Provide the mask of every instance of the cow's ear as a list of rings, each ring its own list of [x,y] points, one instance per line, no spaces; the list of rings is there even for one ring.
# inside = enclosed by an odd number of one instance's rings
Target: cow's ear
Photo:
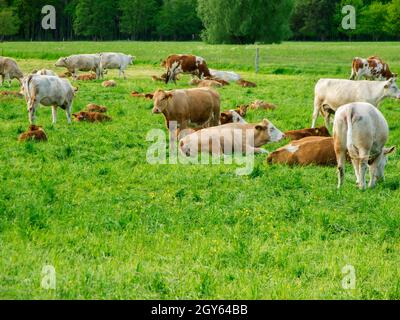
[[[394,146],[390,148],[385,148],[384,150],[384,154],[387,155],[393,154],[396,150],[396,147]]]
[[[171,99],[173,97],[172,93],[167,93],[165,97],[165,99]]]
[[[263,125],[256,125],[255,129],[258,131],[266,131],[267,129],[267,127]]]

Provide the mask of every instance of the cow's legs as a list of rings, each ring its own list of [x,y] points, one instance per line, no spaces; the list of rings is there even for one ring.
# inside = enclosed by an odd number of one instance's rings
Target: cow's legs
[[[35,114],[37,106],[38,105],[35,100],[30,100],[28,103],[28,112],[29,122],[31,125],[35,123]]]
[[[368,157],[365,157],[365,155],[360,155],[359,166],[360,181],[359,185],[360,189],[365,190],[367,185],[366,182],[366,174],[368,167]]]
[[[57,106],[52,106],[52,121],[53,125],[55,125],[57,121]]]
[[[354,169],[356,177],[356,185],[359,186],[360,184],[360,164],[359,159],[352,159],[352,162]]]
[[[8,86],[10,89],[11,85],[11,79],[9,74],[7,72],[5,75],[5,82],[8,82]]]
[[[77,72],[75,68],[71,73],[72,73],[72,76],[74,80],[77,80],[77,75],[78,77]]]
[[[4,76],[2,73],[1,76],[0,87],[3,85],[4,81]]]
[[[337,156],[338,168],[337,166],[338,172],[338,189],[339,189],[343,186],[345,178],[345,167],[346,157],[345,152],[341,151],[340,152]]]
[[[66,108],[66,113],[68,124],[71,124],[71,120],[72,106],[72,101]]]

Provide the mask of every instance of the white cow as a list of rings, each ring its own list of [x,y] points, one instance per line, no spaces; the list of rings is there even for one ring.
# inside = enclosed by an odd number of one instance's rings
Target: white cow
[[[34,74],[39,75],[55,76],[57,76],[57,74],[51,70],[45,69],[41,69],[41,70],[34,72]]]
[[[68,71],[72,73],[74,79],[76,80],[77,76],[77,71],[94,71],[96,74],[96,79],[100,78],[102,73],[100,63],[100,55],[96,54],[81,54],[77,55],[73,55],[65,58],[61,58],[56,62],[55,67],[64,67],[68,69]]]
[[[338,165],[338,185],[339,189],[343,185],[345,172],[346,154],[348,152],[352,160],[357,180],[358,186],[365,191],[366,187],[366,172],[369,165],[371,179],[369,187],[373,188],[376,184],[377,180],[384,179],[384,170],[388,160],[387,156],[395,151],[395,147],[389,148],[385,148],[389,133],[388,124],[381,112],[371,104],[360,102],[344,105],[336,112],[334,123],[334,141],[335,149]]]
[[[230,71],[222,71],[210,69],[210,73],[212,77],[212,78],[222,80],[229,82],[235,82],[241,80],[241,76],[238,74],[234,72]]]
[[[127,70],[128,65],[133,65],[134,62],[136,58],[135,57],[130,55],[126,55],[122,53],[100,53],[101,63],[102,75],[101,75],[103,78],[103,74],[107,72],[107,69],[118,69],[119,71],[119,76],[120,78],[122,73],[124,77],[124,79],[126,79],[125,72],[126,68]]]
[[[315,88],[315,96],[312,128],[315,128],[319,114],[324,115],[326,127],[330,127],[330,116],[336,112],[340,106],[350,103],[357,102],[366,102],[371,104],[378,108],[380,103],[385,99],[390,97],[400,99],[400,91],[396,83],[396,78],[393,78],[387,81],[356,81],[333,79],[323,79],[319,80]]]
[[[216,156],[220,156],[224,154],[247,154],[248,152],[259,153],[269,153],[260,147],[268,143],[280,141],[284,138],[284,134],[278,129],[268,120],[264,119],[261,123],[257,124],[231,123],[201,130],[186,136],[180,142],[180,150],[182,154],[188,157],[193,157],[202,152],[208,152]]]
[[[30,75],[22,80],[22,88],[21,92],[25,97],[26,102],[29,115],[29,120],[30,124],[34,124],[35,120],[35,114],[37,107],[41,104],[45,106],[52,106],[52,112],[53,124],[55,124],[57,119],[57,107],[60,107],[66,111],[68,123],[71,123],[72,103],[77,89],[73,87],[69,81],[55,76]]]

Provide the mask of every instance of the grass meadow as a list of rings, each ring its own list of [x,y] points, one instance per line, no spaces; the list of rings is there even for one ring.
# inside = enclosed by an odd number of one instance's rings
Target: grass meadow
[[[257,82],[258,88],[246,89],[233,84],[220,90],[223,111],[259,98],[279,105],[275,111],[250,111],[247,120],[254,123],[268,117],[281,131],[309,127],[311,123],[314,85],[322,77],[349,78],[352,58],[358,56],[380,55],[396,72],[400,71],[400,45],[396,43],[289,43],[261,46],[261,73],[254,74],[255,46],[210,46],[202,43],[77,42],[73,43],[0,43],[0,54],[15,58],[25,73],[40,68],[63,70],[54,67],[55,59],[69,54],[119,51],[137,56],[137,63],[127,69],[128,80],[118,79],[118,71],[110,71],[106,78],[117,80],[117,88],[103,88],[100,81],[73,83],[80,88],[74,103],[74,111],[79,111],[89,103],[106,105],[114,121],[104,124],[74,123],[68,127],[63,111],[59,109],[57,126],[51,126],[51,108],[40,107],[36,123],[43,125],[49,137],[48,143],[18,143],[17,136],[29,126],[25,100],[12,97],[0,97],[0,298],[5,299],[400,299],[400,152],[392,156],[386,170],[387,179],[374,190],[363,192],[356,189],[353,169],[348,164],[345,188],[337,191],[336,168],[268,166],[263,155],[256,156],[253,173],[243,177],[235,174],[236,165],[152,165],[147,163],[146,154],[151,143],[145,140],[150,129],[166,130],[163,117],[151,114],[152,102],[130,97],[131,90],[151,92],[158,88],[176,88],[174,84],[153,83],[149,76],[162,73],[159,62],[170,53],[191,53],[204,56],[212,68],[237,71],[247,80]],[[400,145],[400,102],[388,99],[381,108],[391,127],[390,145]],[[54,265],[57,278],[56,290],[46,290],[41,285],[44,265]],[[344,290],[342,269],[347,265],[355,266],[357,286],[352,290]],[[177,86],[187,88],[189,77],[184,76]],[[270,152],[284,143],[265,146]],[[18,83],[14,81],[11,90],[19,90]]]

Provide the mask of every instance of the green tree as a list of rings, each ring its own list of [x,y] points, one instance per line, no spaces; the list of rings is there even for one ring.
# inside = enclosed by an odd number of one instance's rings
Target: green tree
[[[12,8],[0,8],[0,41],[3,41],[5,36],[10,36],[14,35],[18,33],[21,21]]]
[[[296,37],[301,37],[309,39],[317,39],[323,41],[334,38],[337,34],[337,27],[335,27],[335,17],[337,6],[339,0],[296,0],[293,14],[291,18],[291,25]]]
[[[203,39],[210,43],[248,43],[261,42],[266,43],[279,42],[290,35],[289,20],[290,15],[293,5],[293,0],[283,0],[279,1],[269,0],[243,0],[239,1],[223,0],[199,0],[198,13],[203,22],[205,29],[203,33]]]
[[[387,18],[386,23],[384,29],[391,35],[397,38],[400,38],[400,0],[393,0],[387,7]]]
[[[163,4],[156,17],[157,33],[161,39],[172,39],[174,40],[191,39],[193,35],[199,34],[202,29],[202,24],[196,12],[197,4],[197,0],[164,0]]]
[[[121,32],[122,32],[131,36],[133,40],[140,38],[145,38],[150,36],[153,29],[154,23],[154,17],[155,13],[158,8],[157,2],[154,0],[120,0],[119,7],[122,13],[120,23]]]
[[[388,5],[377,1],[375,1],[369,5],[364,7],[361,12],[357,29],[357,33],[366,36],[370,36],[373,40],[377,41],[383,38],[388,35],[387,29],[387,25]]]
[[[117,2],[113,0],[79,0],[75,10],[74,27],[75,34],[90,37],[94,40],[112,39],[116,37],[117,25]]]

